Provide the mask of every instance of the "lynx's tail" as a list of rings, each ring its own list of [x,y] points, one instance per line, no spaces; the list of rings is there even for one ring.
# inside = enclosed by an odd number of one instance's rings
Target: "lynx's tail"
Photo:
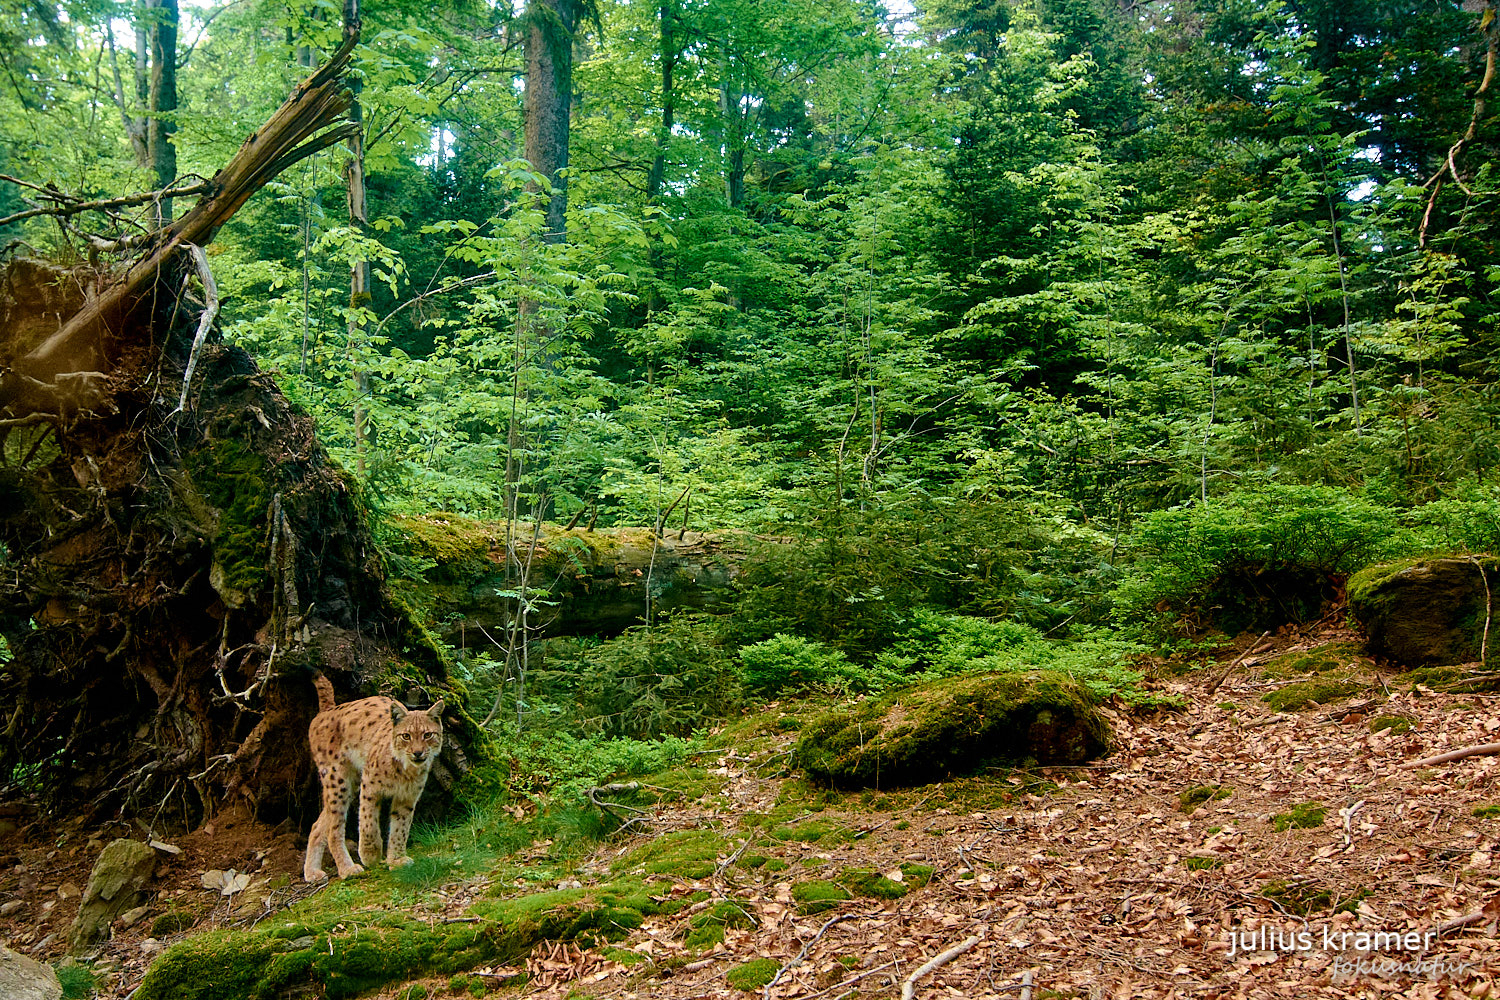
[[[335,694],[332,684],[320,670],[314,674],[314,683],[318,693],[319,705],[319,713],[325,712],[334,708],[336,704]]]

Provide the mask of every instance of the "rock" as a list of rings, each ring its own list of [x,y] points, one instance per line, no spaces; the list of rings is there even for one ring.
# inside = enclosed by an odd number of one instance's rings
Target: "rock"
[[[1367,567],[1354,575],[1346,585],[1350,610],[1366,631],[1368,649],[1374,654],[1410,667],[1444,666],[1478,661],[1487,613],[1486,582],[1492,594],[1500,594],[1500,559],[1486,555],[1471,559],[1454,557],[1415,559]],[[1495,607],[1487,651],[1492,669],[1500,660],[1500,609]]]
[[[57,976],[51,967],[14,952],[0,944],[0,996],[8,1000],[61,1000],[62,988]]]
[[[118,838],[106,846],[97,861],[70,932],[69,951],[76,953],[90,948],[105,935],[110,924],[121,914],[141,904],[145,884],[155,871],[156,853],[144,843]]]
[[[23,909],[25,904],[22,900],[10,900],[3,904],[0,904],[0,917],[9,917]]]
[[[140,944],[140,948],[142,952],[148,955],[153,955],[162,951],[164,947],[161,942],[154,938],[146,938]]]
[[[77,886],[71,882],[63,882],[56,890],[59,897],[65,900],[79,896],[80,892]]]
[[[148,908],[143,905],[128,910],[121,914],[118,921],[121,927],[127,928],[138,922],[146,915]]]
[[[947,679],[902,690],[817,719],[804,728],[793,752],[793,762],[817,780],[844,787],[889,786],[931,783],[994,763],[1079,764],[1106,751],[1109,731],[1087,692],[1065,675],[1046,670],[1029,674],[993,673]]]

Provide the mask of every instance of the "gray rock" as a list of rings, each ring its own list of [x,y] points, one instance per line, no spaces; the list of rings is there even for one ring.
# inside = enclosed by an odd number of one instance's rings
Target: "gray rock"
[[[21,900],[10,900],[3,904],[0,904],[0,917],[9,917],[22,910],[26,904]]]
[[[97,861],[70,932],[69,950],[75,954],[89,949],[105,936],[109,926],[119,915],[141,904],[146,882],[154,872],[157,855],[147,844],[118,838],[106,846]]]
[[[121,927],[127,928],[138,922],[146,915],[148,908],[143,905],[126,911],[120,915],[119,922]]]
[[[8,1000],[61,1000],[62,989],[57,976],[51,967],[14,952],[0,944],[0,996]]]

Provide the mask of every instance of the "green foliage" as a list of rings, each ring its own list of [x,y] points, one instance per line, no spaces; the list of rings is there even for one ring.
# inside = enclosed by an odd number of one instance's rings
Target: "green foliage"
[[[741,664],[740,679],[747,689],[758,696],[773,697],[786,690],[818,686],[853,686],[863,680],[864,674],[851,664],[841,650],[834,649],[818,642],[779,633],[768,639],[739,649]]]
[[[1210,624],[1229,633],[1315,619],[1333,598],[1339,578],[1411,542],[1401,533],[1398,511],[1329,487],[1271,486],[1233,493],[1211,503],[1154,512],[1144,517],[1133,535],[1134,563],[1116,590],[1117,617],[1121,622],[1144,621],[1158,635],[1190,633]]]
[[[73,963],[61,965],[55,969],[62,991],[62,1000],[86,1000],[94,995],[97,987],[97,979],[92,970],[85,965]]]
[[[535,672],[535,697],[566,704],[568,714],[588,731],[606,737],[649,739],[665,736],[684,736],[725,717],[740,705],[741,687],[733,660],[724,647],[719,625],[714,617],[683,612],[649,626],[637,626],[604,643],[552,646],[545,668]]]

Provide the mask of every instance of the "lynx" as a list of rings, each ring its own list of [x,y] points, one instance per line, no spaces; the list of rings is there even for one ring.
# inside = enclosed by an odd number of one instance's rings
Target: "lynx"
[[[414,807],[423,789],[434,759],[442,745],[442,700],[425,711],[410,711],[393,699],[376,696],[336,706],[332,684],[321,672],[313,678],[319,694],[319,713],[309,726],[309,740],[321,782],[323,808],[310,834],[303,876],[308,883],[327,879],[322,863],[325,848],[331,852],[341,880],[363,872],[381,857],[380,800],[390,798],[389,841],[385,859],[390,868],[413,863],[405,853]],[[345,821],[355,785],[359,792],[359,855],[363,865],[353,863],[345,843]]]

